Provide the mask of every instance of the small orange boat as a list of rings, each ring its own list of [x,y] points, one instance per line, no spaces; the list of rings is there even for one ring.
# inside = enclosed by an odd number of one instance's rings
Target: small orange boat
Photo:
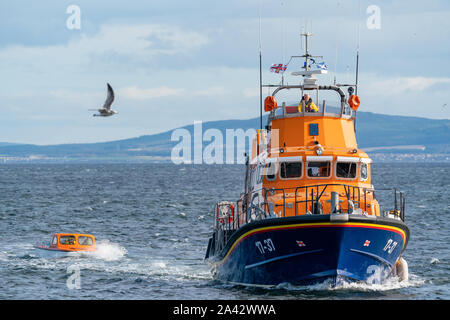
[[[91,252],[96,251],[95,238],[93,235],[86,234],[68,233],[56,233],[52,235],[51,240],[49,246],[43,245],[36,245],[35,248],[41,251],[42,250],[46,253],[54,253],[51,255],[64,255],[70,252]]]

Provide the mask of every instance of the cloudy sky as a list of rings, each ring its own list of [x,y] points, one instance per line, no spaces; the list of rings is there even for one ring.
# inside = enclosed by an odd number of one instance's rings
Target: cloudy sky
[[[157,0],[139,1],[73,0],[5,1],[0,2],[0,142],[48,144],[110,141],[161,132],[199,120],[248,119],[259,115],[258,7],[261,1],[261,22],[264,83],[278,83],[281,78],[268,70],[273,63],[287,62],[290,56],[303,53],[299,35],[306,20],[314,35],[310,45],[312,54],[322,55],[330,73],[320,78],[321,83],[331,83],[335,74],[338,83],[354,81],[358,23],[360,27],[360,59],[359,92],[362,102],[360,110],[387,114],[450,119],[450,2],[446,0],[361,0],[358,16],[359,0],[229,0],[225,1],[211,0]],[[99,108],[106,98],[106,82],[111,84],[117,94],[112,108],[120,113],[110,118],[92,117],[91,109]],[[300,64],[291,63],[287,71],[298,71]],[[299,78],[287,76],[286,82],[297,83]],[[379,15],[372,9],[379,8]]]

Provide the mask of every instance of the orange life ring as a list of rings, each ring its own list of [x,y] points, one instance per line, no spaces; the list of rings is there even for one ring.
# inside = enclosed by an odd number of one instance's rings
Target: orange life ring
[[[360,100],[359,96],[355,95],[351,95],[349,98],[348,102],[351,108],[355,111],[357,110],[360,104]]]
[[[234,218],[234,206],[232,203],[229,207],[231,211],[231,215],[229,216],[227,224],[228,223],[229,223],[233,222]],[[224,224],[225,222],[225,221],[224,217],[219,214],[218,217],[218,219],[219,223]]]
[[[265,112],[267,112],[272,111],[272,110],[277,108],[278,107],[277,102],[274,96],[268,96],[265,98],[264,107]]]

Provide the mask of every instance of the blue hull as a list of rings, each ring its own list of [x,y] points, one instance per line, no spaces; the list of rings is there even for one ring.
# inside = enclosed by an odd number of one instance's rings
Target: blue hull
[[[409,230],[405,224],[399,220],[383,218],[369,219],[363,216],[355,217],[349,216],[348,221],[331,221],[329,216],[308,216],[268,219],[247,224],[238,230],[231,236],[222,250],[208,259],[213,263],[216,278],[223,281],[252,285],[266,285],[271,286],[286,282],[297,285],[309,284],[330,279],[335,282],[342,279],[350,281],[362,281],[370,283],[382,283],[392,272],[407,243],[409,236]]]

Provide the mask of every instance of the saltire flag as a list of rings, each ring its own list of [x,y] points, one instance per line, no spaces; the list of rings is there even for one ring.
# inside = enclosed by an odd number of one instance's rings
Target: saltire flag
[[[318,69],[326,70],[328,69],[327,65],[323,62],[319,63],[317,63],[316,66]]]
[[[303,241],[298,241],[297,239],[296,243],[297,241],[298,246],[302,247],[306,246]]]
[[[285,71],[287,67],[287,65],[281,64],[273,64],[270,69],[271,69],[271,72],[279,73],[281,71]]]
[[[363,245],[367,247],[370,245],[370,241],[368,240],[366,240]]]

